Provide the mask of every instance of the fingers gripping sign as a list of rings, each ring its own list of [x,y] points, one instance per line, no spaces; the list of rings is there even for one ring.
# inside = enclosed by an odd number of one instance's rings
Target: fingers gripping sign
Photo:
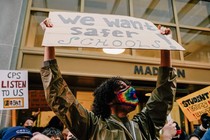
[[[166,35],[171,38],[172,38],[172,33],[171,29],[160,25],[158,25],[158,29],[159,29],[161,34]]]
[[[47,27],[53,27],[53,25],[50,18],[46,18],[45,20],[40,23],[40,27],[41,26],[43,30],[46,30]]]

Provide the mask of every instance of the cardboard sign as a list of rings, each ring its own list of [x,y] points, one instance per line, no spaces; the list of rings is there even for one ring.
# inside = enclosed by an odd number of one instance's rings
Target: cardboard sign
[[[183,112],[188,119],[190,121],[194,121],[199,120],[202,114],[204,113],[208,113],[210,116],[210,86],[203,89],[190,94],[191,95],[184,96],[186,97],[181,98],[176,101]]]
[[[26,71],[19,71],[11,70],[13,71],[7,70],[0,70],[0,110],[20,109],[27,109],[28,107],[28,72]]]
[[[52,28],[47,28],[45,32],[44,37],[42,44],[44,46],[56,46],[79,47],[83,47],[106,48],[111,48],[115,49],[124,48],[149,49],[153,49],[178,50],[185,50],[182,46],[172,39],[166,35],[162,35],[155,25],[151,22],[143,19],[125,16],[116,15],[94,14],[85,13],[63,12],[50,12],[49,17],[51,19],[53,26]]]

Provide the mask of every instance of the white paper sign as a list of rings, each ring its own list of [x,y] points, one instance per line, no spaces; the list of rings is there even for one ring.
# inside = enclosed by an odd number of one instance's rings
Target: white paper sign
[[[49,17],[53,24],[53,28],[47,28],[45,32],[44,37],[42,44],[44,46],[56,46],[79,47],[84,47],[107,48],[113,48],[115,49],[122,48],[152,49],[178,50],[185,50],[182,46],[168,36],[162,35],[155,25],[151,22],[146,20],[132,17],[115,15],[95,14],[85,13],[63,12],[50,12]]]
[[[26,71],[7,70],[6,70],[0,70],[0,110],[20,109],[28,109],[28,72]]]

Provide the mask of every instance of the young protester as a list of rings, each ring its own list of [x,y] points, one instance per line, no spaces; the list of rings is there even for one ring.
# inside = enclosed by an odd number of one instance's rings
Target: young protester
[[[128,119],[127,115],[136,108],[138,102],[142,99],[137,96],[135,90],[128,81],[119,77],[114,77],[107,80],[98,87],[94,92],[94,99],[92,112],[84,108],[77,100],[62,77],[62,76],[55,58],[55,48],[53,47],[45,46],[44,59],[44,66],[41,70],[41,76],[45,92],[45,96],[48,103],[51,108],[62,121],[69,130],[80,140],[85,140],[89,139],[94,140],[133,140],[156,140],[160,129],[165,125],[166,117],[170,112],[172,108],[176,91],[176,74],[175,69],[171,67],[171,56],[169,50],[161,50],[161,58],[156,87],[153,91],[152,94],[147,102],[146,106],[140,113],[136,114],[132,120]],[[48,28],[53,26],[53,25],[48,18],[41,23],[41,25]],[[169,35],[172,31],[168,28],[163,28],[159,27],[163,35]]]

